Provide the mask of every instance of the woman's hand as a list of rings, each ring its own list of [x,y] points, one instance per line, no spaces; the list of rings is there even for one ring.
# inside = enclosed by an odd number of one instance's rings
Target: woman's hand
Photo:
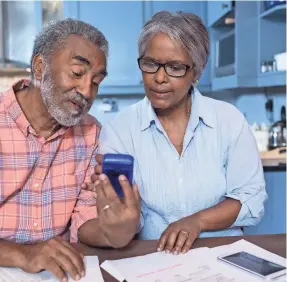
[[[158,242],[157,249],[159,251],[164,251],[168,253],[178,254],[180,253],[184,253],[188,252],[192,245],[194,241],[199,235],[201,231],[201,224],[200,219],[198,214],[193,214],[195,215],[188,216],[170,224],[162,234]]]

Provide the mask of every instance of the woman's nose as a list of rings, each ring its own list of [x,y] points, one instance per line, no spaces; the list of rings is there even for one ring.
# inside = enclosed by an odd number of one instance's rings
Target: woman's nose
[[[167,75],[163,66],[161,66],[155,74],[155,78],[154,76],[156,82],[158,83],[162,83],[166,82],[167,78]]]

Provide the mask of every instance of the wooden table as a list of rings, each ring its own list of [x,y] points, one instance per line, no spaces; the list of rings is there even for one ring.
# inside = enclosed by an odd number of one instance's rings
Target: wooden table
[[[281,234],[277,235],[254,235],[235,237],[227,237],[207,238],[197,239],[191,248],[205,247],[203,246],[212,247],[233,243],[241,239],[244,239],[280,256],[286,257],[286,234]],[[108,259],[110,260],[131,257],[148,254],[156,251],[156,241],[151,241],[133,240],[128,246],[124,248],[119,250],[94,248],[89,247],[83,244],[75,244],[75,247],[79,250],[85,255],[96,255],[99,257],[100,263]],[[116,280],[103,270],[101,268],[105,282],[116,282]]]

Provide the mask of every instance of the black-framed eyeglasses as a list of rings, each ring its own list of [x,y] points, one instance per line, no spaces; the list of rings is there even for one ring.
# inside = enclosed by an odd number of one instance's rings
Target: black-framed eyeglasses
[[[142,57],[137,59],[139,68],[144,72],[152,74],[156,73],[161,67],[163,67],[167,75],[171,76],[172,77],[183,77],[192,66],[186,65],[181,63],[173,62],[168,62],[164,64],[162,64],[152,59]]]

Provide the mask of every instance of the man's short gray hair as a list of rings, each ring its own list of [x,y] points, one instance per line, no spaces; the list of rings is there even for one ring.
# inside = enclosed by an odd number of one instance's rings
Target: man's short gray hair
[[[138,42],[138,47],[139,57],[144,56],[146,51],[149,40],[158,33],[165,33],[175,42],[184,48],[190,56],[191,59],[195,65],[195,78],[198,79],[201,75],[203,70],[207,63],[209,54],[209,39],[208,32],[204,24],[200,18],[194,14],[180,11],[175,14],[166,11],[162,11],[155,14],[144,26],[141,32]]]
[[[40,54],[48,61],[50,60],[52,53],[56,50],[63,48],[65,40],[71,35],[79,35],[95,44],[98,48],[102,50],[107,57],[108,55],[108,43],[104,35],[98,29],[91,25],[80,21],[68,18],[68,19],[51,22],[43,28],[43,29],[36,37],[34,44],[33,51],[31,59],[31,75],[33,79],[33,75],[32,62],[35,55]]]

